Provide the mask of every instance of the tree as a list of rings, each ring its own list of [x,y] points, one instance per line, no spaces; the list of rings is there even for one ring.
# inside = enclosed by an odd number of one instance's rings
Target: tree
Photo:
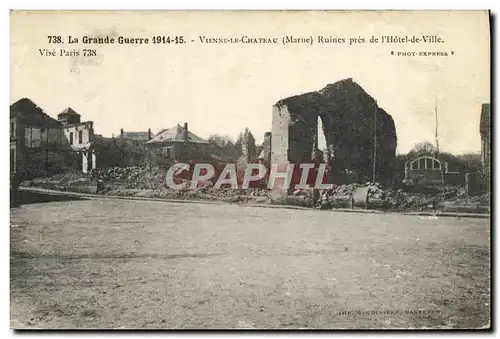
[[[417,156],[422,155],[434,155],[438,152],[436,148],[432,143],[428,141],[426,141],[415,144],[408,154],[409,157]]]
[[[243,133],[239,133],[238,137],[235,143],[235,147],[238,153],[238,157],[240,157],[242,154],[242,147]]]
[[[461,160],[464,164],[466,167],[468,172],[481,172],[482,169],[481,154],[475,153],[465,153],[467,154],[458,155],[457,158]]]
[[[229,136],[222,136],[217,134],[213,134],[207,139],[214,147],[213,152],[219,156],[220,156],[228,161],[234,161],[240,156],[240,152],[238,152],[238,148],[236,144],[232,140]],[[241,150],[241,146],[239,149]]]
[[[231,147],[235,145],[229,136],[222,136],[217,134],[213,134],[209,136],[208,141],[213,144],[222,148]]]
[[[255,139],[253,135],[249,129],[247,128],[245,128],[245,134],[247,139],[248,155],[250,159],[254,159],[258,156],[256,153],[256,148]]]

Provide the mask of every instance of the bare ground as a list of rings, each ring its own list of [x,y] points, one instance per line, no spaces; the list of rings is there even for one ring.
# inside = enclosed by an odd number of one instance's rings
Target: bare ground
[[[490,221],[486,219],[434,218],[428,217],[269,209],[244,206],[170,203],[99,199],[26,205],[11,210],[11,327],[16,328],[469,328],[488,327],[490,322]]]

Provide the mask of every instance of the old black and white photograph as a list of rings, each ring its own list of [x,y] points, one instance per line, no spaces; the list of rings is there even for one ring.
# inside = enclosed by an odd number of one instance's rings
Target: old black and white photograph
[[[13,10],[10,14],[10,328],[16,330],[37,329],[176,329],[427,330],[491,329],[491,246],[492,135],[490,14],[487,10],[407,11],[130,11]]]

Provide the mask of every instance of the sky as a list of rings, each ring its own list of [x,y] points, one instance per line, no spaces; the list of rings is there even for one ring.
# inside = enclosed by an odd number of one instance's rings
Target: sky
[[[117,135],[122,127],[126,131],[145,131],[150,127],[153,132],[188,122],[190,131],[205,139],[215,133],[236,138],[247,126],[261,143],[264,133],[271,130],[272,106],[279,100],[290,96],[321,89],[330,83],[346,78],[353,78],[394,118],[398,140],[397,153],[406,153],[418,142],[435,140],[435,111],[437,106],[439,126],[439,143],[441,150],[457,154],[480,151],[479,120],[482,103],[490,102],[489,24],[487,12],[476,11],[432,12],[180,12],[14,12],[11,16],[11,103],[25,97],[29,98],[53,117],[69,106],[82,115],[82,120],[94,121],[95,132],[106,136]],[[160,35],[185,37],[189,44],[103,45],[67,44],[69,35],[80,39],[84,36],[149,37]],[[230,44],[201,44],[198,37],[278,37],[290,36],[313,37],[314,45]],[[445,41],[440,44],[369,44],[370,36],[420,36],[425,34],[438,35]],[[38,49],[79,50],[80,56],[41,56]],[[447,52],[447,57],[402,56],[390,55],[394,52]],[[317,36],[348,38],[347,44],[317,44]],[[48,36],[61,36],[66,43],[49,45]],[[96,49],[97,57],[83,57],[83,48]],[[365,37],[366,43],[348,44],[350,38]]]

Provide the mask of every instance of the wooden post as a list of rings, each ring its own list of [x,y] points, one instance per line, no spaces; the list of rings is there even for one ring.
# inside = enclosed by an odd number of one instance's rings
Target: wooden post
[[[465,176],[465,196],[467,200],[469,196],[469,173],[466,173]]]
[[[376,170],[377,150],[377,104],[375,100],[374,107],[374,138],[373,157],[373,168],[372,179],[372,183],[375,183],[376,179]]]

